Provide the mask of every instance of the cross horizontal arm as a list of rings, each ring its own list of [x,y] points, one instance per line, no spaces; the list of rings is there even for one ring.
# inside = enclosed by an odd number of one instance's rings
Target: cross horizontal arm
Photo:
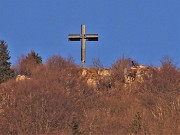
[[[85,37],[86,40],[89,41],[98,41],[98,34],[86,34]]]
[[[80,41],[81,39],[81,35],[79,34],[69,34],[68,36],[68,40],[71,41]]]

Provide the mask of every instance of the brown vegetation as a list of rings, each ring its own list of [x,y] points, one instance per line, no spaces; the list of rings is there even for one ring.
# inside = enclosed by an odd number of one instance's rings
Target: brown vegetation
[[[79,77],[80,68],[74,64],[71,60],[67,60],[59,56],[54,56],[49,58],[45,64],[40,64],[28,69],[31,73],[30,79],[16,82],[15,79],[0,85],[0,134],[37,134],[74,135],[125,135],[136,134],[143,135],[180,134],[180,70],[170,61],[166,59],[162,63],[161,70],[155,73],[152,78],[146,80],[142,83],[134,83],[124,88],[124,69],[132,66],[132,60],[128,58],[123,58],[117,61],[112,67],[112,72],[111,76],[105,79],[101,78],[99,81],[98,86],[94,89],[86,84],[82,77]]]

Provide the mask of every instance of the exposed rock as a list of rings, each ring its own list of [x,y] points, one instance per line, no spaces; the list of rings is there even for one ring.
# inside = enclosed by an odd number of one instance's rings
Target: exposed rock
[[[29,80],[31,78],[29,78],[24,75],[18,75],[16,78],[16,82],[22,81],[25,80]]]
[[[144,82],[144,81],[149,79],[152,78],[153,74],[155,74],[155,72],[160,71],[160,68],[157,68],[157,69],[150,66],[146,66],[140,65],[141,66],[136,66],[129,68],[125,68],[124,71],[124,75],[125,83],[131,83],[137,81],[135,82],[140,82],[140,83]]]
[[[81,76],[85,78],[85,80],[89,87],[90,86],[94,88],[97,87],[98,83],[99,85],[99,80],[102,78],[109,77],[111,74],[111,69],[106,68],[106,69],[89,68],[84,68],[82,71],[82,72]]]
[[[103,76],[110,76],[111,74],[111,69],[107,68],[105,69],[98,69],[98,75]]]
[[[162,69],[158,68],[155,68],[150,66],[146,66],[140,65],[138,66],[134,66],[129,68],[125,68],[124,71],[124,82],[126,86],[135,82],[141,83],[152,78],[155,73],[160,71]],[[91,86],[95,88],[98,85],[100,80],[102,79],[109,80],[108,78],[111,76],[112,72],[113,71],[109,68],[102,69],[92,68],[84,68],[81,73],[81,78],[82,76],[88,85],[89,86]]]

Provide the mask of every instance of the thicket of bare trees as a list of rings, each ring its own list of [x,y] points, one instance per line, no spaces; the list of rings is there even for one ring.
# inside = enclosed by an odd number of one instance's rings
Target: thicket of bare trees
[[[0,134],[33,134],[82,135],[125,135],[136,134],[143,135],[180,134],[180,69],[178,68],[168,59],[163,60],[162,63],[161,70],[155,73],[152,78],[141,83],[134,84],[124,88],[123,75],[124,69],[132,65],[132,59],[128,58],[122,58],[112,65],[112,74],[108,80],[101,80],[96,89],[90,88],[80,76],[81,69],[70,60],[62,58],[61,56],[52,56],[47,60],[45,64],[39,64],[31,68],[31,79],[17,82],[13,79],[5,83],[0,85]]]

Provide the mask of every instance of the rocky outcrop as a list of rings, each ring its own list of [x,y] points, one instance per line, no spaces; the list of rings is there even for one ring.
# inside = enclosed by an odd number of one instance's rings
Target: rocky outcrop
[[[82,73],[81,75],[84,79],[85,77],[86,84],[87,82],[88,86],[95,87],[93,88],[97,87],[98,83],[99,85],[99,80],[103,78],[110,77],[111,73],[111,69],[107,68],[102,69],[92,68],[84,68],[83,70],[82,68]]]
[[[155,68],[151,66],[146,66],[141,65],[137,66],[134,66],[129,68],[125,68],[124,71],[124,77],[123,75],[125,85],[134,83],[135,82],[142,83],[146,80],[148,80],[152,78],[154,74],[160,71],[160,68]],[[81,78],[82,76],[88,85],[89,86],[94,87],[94,88],[98,85],[100,80],[110,78],[110,77],[112,73],[112,69],[108,68],[103,69],[89,68],[83,68],[81,74]]]
[[[18,75],[16,78],[16,82],[22,81],[25,80],[29,80],[31,78],[29,78],[24,75]]]
[[[141,65],[137,66],[134,66],[130,68],[125,68],[124,71],[124,79],[126,84],[135,82],[139,82],[141,83],[145,81],[146,80],[148,80],[153,77],[154,74],[160,70],[159,68],[154,68],[150,66],[146,66]]]

